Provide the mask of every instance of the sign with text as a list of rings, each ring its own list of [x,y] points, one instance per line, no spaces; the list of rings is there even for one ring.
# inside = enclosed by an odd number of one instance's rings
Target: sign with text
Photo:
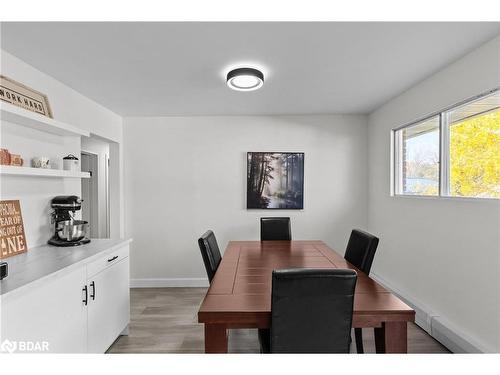
[[[23,253],[27,251],[26,241],[23,222],[19,200],[2,200],[0,203],[0,259],[2,259]]]
[[[52,118],[52,113],[49,104],[47,96],[20,83],[4,76],[0,75],[0,100],[39,114]]]

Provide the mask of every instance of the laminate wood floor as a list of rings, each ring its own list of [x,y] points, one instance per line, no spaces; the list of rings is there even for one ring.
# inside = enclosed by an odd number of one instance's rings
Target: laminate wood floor
[[[204,353],[204,332],[203,325],[197,323],[197,311],[206,292],[206,288],[141,288],[139,289],[131,289],[131,319],[128,336],[120,336],[109,349],[107,353]],[[408,327],[408,353],[450,353],[447,349],[416,325],[411,323]],[[228,353],[259,353],[257,331],[252,329],[229,330]],[[374,353],[375,349],[372,329],[363,329],[365,353]],[[355,351],[354,341],[350,351]]]

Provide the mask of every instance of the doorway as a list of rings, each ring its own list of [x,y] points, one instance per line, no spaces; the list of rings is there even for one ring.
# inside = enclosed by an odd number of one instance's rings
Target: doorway
[[[90,178],[81,179],[82,211],[82,219],[89,222],[91,238],[110,238],[109,179],[109,159],[110,144],[102,139],[92,136],[88,138],[82,138],[81,149],[81,170],[90,173]]]

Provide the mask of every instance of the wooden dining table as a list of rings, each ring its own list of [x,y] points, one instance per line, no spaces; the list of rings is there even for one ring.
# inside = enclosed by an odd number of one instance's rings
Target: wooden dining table
[[[311,241],[230,241],[221,262],[198,312],[198,321],[204,324],[205,346],[205,353],[227,353],[228,345],[228,330],[246,328],[269,328],[271,323],[271,294],[272,272],[275,269],[306,268],[335,268],[354,269],[357,273],[352,324],[353,328],[374,328],[376,353],[407,353],[407,322],[414,322],[416,312],[388,290],[348,262],[340,254],[329,248],[323,241],[313,240]]]

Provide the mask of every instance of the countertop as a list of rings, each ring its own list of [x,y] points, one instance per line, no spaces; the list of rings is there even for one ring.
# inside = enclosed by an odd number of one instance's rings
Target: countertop
[[[0,281],[0,296],[4,297],[14,291],[19,291],[30,285],[44,280],[61,272],[68,271],[91,262],[106,254],[130,243],[132,239],[91,239],[90,243],[84,245],[72,247],[58,247],[50,245],[45,245],[33,248],[22,254],[1,260],[8,263],[9,271],[9,275],[4,279]]]

